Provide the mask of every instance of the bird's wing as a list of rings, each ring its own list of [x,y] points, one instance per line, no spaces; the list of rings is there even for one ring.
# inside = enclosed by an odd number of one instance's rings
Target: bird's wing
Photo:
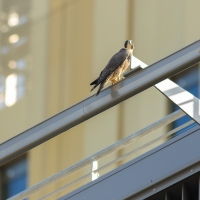
[[[105,81],[108,76],[120,66],[121,66],[121,65],[125,60],[127,58],[128,54],[126,49],[121,49],[121,50],[114,55],[113,55],[104,69],[101,73],[99,78],[101,83]]]

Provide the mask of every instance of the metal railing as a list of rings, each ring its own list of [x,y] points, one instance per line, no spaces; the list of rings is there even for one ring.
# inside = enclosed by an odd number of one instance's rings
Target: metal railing
[[[171,123],[183,116],[186,114],[179,110],[173,113],[172,113],[144,128],[119,141],[108,147],[83,160],[62,171],[31,187],[9,199],[10,200],[17,200],[24,199],[29,197],[33,194],[56,182],[57,182],[78,171],[89,165],[94,161],[98,161],[102,158],[125,147],[135,141],[158,129]],[[128,156],[162,139],[163,138],[165,138],[189,125],[195,121],[191,120],[183,125],[164,134],[152,140],[120,157],[110,162],[105,165],[94,171],[92,172],[97,173],[111,165],[124,159]],[[91,176],[91,172],[79,178],[66,185],[63,186],[47,195],[42,197],[42,199],[45,199],[59,192],[85,178]]]
[[[199,40],[186,47],[155,63],[143,70],[133,76],[131,76],[120,82],[102,91],[98,97],[92,96],[65,110],[33,127],[9,140],[1,144],[0,145],[0,165],[1,165],[33,148],[42,143],[54,137],[88,119],[100,113],[148,88],[173,75],[191,66],[200,61],[200,42]]]

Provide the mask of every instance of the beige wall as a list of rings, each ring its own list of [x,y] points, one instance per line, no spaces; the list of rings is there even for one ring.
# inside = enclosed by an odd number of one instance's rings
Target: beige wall
[[[28,94],[25,98],[12,107],[0,111],[0,118],[2,119],[0,139],[0,143],[41,121],[91,95],[89,83],[96,78],[111,56],[122,47],[126,39],[133,39],[135,46],[134,55],[143,61],[150,64],[199,38],[200,28],[195,23],[198,18],[198,9],[200,2],[196,0],[189,1],[185,0],[170,1],[158,0],[147,1],[143,0],[129,0],[125,1],[117,0],[57,0],[45,1],[33,0],[31,18],[32,22],[31,35],[32,67],[29,73],[31,82]],[[167,100],[155,88],[151,88],[108,110],[39,146],[28,152],[29,162],[29,185],[33,185],[44,179],[110,145],[116,141],[152,123],[165,115],[169,112]],[[47,190],[52,190],[62,185],[64,181],[56,184],[35,195],[36,199],[45,194]],[[102,163],[114,158],[128,150],[124,150],[105,159]],[[135,144],[135,146],[142,145],[144,140]]]
[[[171,0],[167,1],[163,0],[152,0],[151,3],[144,0],[134,0],[132,12],[133,24],[132,28],[132,32],[133,38],[135,42],[135,55],[141,59],[148,64],[150,64],[163,57],[191,43],[199,38],[200,34],[198,23],[198,9],[200,2],[197,0],[188,1],[186,0],[179,0],[175,1]]]

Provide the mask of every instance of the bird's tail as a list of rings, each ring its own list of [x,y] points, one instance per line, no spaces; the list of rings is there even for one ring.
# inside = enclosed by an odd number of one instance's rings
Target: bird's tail
[[[102,89],[103,89],[104,85],[105,84],[101,83],[98,90],[96,94],[97,97],[98,95]]]
[[[90,92],[95,89],[98,85],[94,85],[94,86],[91,90]]]
[[[96,80],[91,83],[90,84],[90,85],[94,85],[94,86],[91,90],[90,92],[96,88],[99,84],[98,81],[98,77]]]
[[[97,84],[98,80],[98,77],[96,80],[89,84],[92,85]]]

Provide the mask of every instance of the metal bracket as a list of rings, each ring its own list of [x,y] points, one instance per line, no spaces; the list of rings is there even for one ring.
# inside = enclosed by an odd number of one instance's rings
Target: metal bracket
[[[199,124],[200,124],[200,100],[193,95],[189,92],[184,89],[169,79],[166,79],[155,85],[156,88],[169,99],[173,102],[183,111],[193,119]],[[133,69],[131,74],[136,72],[133,71],[138,68],[138,65],[143,69],[149,66],[138,59],[136,57],[132,56],[131,59],[131,69]],[[130,71],[129,74],[130,76]]]
[[[92,174],[91,172],[92,176],[92,181],[96,180],[99,176],[99,173],[98,172],[94,172],[98,169],[98,161],[94,160],[92,163]]]

